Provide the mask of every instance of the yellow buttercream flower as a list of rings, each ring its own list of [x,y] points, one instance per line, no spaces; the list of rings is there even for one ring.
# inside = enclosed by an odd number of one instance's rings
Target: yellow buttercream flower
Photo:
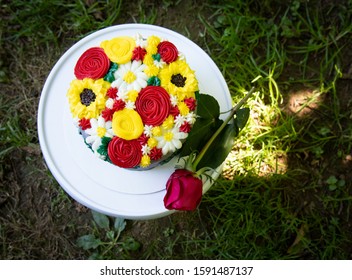
[[[143,155],[141,159],[140,166],[142,167],[146,167],[150,165],[151,161],[150,157],[147,155]]]
[[[190,111],[188,106],[183,102],[179,102],[178,105],[177,105],[181,115],[184,116],[186,116],[189,112]]]
[[[102,42],[100,46],[103,48],[106,54],[111,61],[116,63],[118,64],[122,64],[126,63],[131,60],[133,53],[133,51],[136,45],[135,40],[131,37],[125,36],[121,36],[123,37],[117,37],[110,40],[106,40]]]
[[[171,129],[174,125],[174,117],[171,115],[169,115],[162,124],[162,127],[165,129]]]
[[[134,102],[135,102],[138,96],[139,92],[135,90],[131,90],[127,93],[127,97],[129,101]]]
[[[89,119],[93,118],[97,118],[105,107],[105,103],[107,99],[106,94],[107,91],[110,86],[110,83],[105,81],[102,79],[95,80],[88,78],[81,80],[74,80],[70,83],[70,87],[67,93],[68,98],[70,106],[70,110],[73,116],[81,119],[84,118]]]
[[[153,65],[154,65],[154,57],[153,59],[152,54],[147,54],[144,56],[143,63],[144,64],[148,66]]]
[[[155,136],[160,136],[162,132],[160,127],[158,126],[156,126],[152,128],[152,135]]]
[[[147,37],[147,45],[146,49],[147,53],[152,54],[156,54],[158,50],[157,47],[161,41],[160,38],[154,35]]]
[[[153,139],[152,137],[148,139],[147,144],[150,148],[156,147],[158,143],[158,142],[154,137]]]
[[[157,76],[159,72],[159,68],[157,66],[153,65],[150,65],[146,67],[144,71],[144,73],[150,77]]]
[[[113,114],[112,125],[113,132],[119,137],[126,140],[131,140],[139,138],[143,132],[144,128],[144,126],[142,120],[140,116],[136,111],[129,109],[125,108],[125,109],[117,111]]]
[[[198,83],[194,72],[188,65],[184,60],[178,60],[171,63],[167,66],[160,70],[159,76],[161,82],[161,86],[165,88],[168,92],[177,96],[178,100],[182,101],[186,98],[190,97],[195,98],[195,91],[198,91]]]

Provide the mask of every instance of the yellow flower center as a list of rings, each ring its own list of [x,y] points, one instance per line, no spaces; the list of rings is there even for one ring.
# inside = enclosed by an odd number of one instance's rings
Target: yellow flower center
[[[136,139],[142,135],[144,128],[142,120],[140,116],[136,111],[128,109],[125,108],[125,109],[115,112],[113,116],[112,125],[113,132],[119,137],[123,139],[128,140]]]
[[[97,130],[97,135],[101,138],[105,136],[107,130],[105,129],[107,128],[102,127],[98,127]]]
[[[174,136],[172,132],[168,132],[164,135],[164,139],[169,142],[173,139]]]
[[[131,83],[135,81],[136,79],[136,77],[134,73],[129,70],[125,73],[125,74],[123,78],[123,79],[125,82],[130,84]]]

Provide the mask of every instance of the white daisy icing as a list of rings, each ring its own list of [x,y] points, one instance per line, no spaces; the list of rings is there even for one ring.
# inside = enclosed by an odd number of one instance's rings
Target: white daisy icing
[[[127,91],[134,90],[139,91],[143,88],[147,86],[148,76],[143,72],[146,67],[147,66],[140,61],[133,60],[132,62],[130,61],[124,64],[119,65],[119,68],[115,71],[114,76],[116,80],[112,84],[113,87],[119,88],[119,92],[122,91],[126,92]]]
[[[88,135],[86,139],[87,144],[91,144],[92,149],[96,154],[98,149],[102,143],[101,139],[103,138],[101,137],[107,137],[112,138],[114,134],[112,128],[112,123],[111,121],[107,121],[106,123],[105,119],[101,116],[100,115],[98,119],[92,118],[91,120],[90,118],[91,128],[86,129],[85,131]]]
[[[158,142],[157,148],[162,149],[163,156],[169,153],[170,152],[174,152],[182,147],[182,143],[181,141],[182,139],[186,139],[188,135],[188,133],[180,132],[178,128],[173,128],[173,129],[165,131],[162,136],[159,136],[155,138],[159,141]]]

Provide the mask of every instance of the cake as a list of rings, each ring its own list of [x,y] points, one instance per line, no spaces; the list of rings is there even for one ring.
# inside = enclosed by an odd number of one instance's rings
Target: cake
[[[75,78],[71,81],[67,94],[67,98],[74,123],[83,137],[83,141],[92,151],[99,158],[122,168],[141,170],[150,169],[168,160],[179,151],[191,130],[196,118],[196,97],[198,90],[198,82],[195,75],[195,71],[191,69],[183,55],[174,43],[154,35],[147,37],[138,34],[134,36],[122,36],[103,41],[99,45],[86,49],[77,60],[73,70]]]

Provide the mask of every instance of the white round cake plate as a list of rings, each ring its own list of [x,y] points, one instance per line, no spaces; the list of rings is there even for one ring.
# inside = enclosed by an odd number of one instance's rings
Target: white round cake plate
[[[100,42],[120,36],[134,36],[139,33],[144,37],[155,35],[173,42],[180,52],[184,54],[189,65],[194,70],[199,83],[200,92],[214,96],[218,101],[222,112],[228,111],[232,106],[231,96],[224,78],[214,62],[201,48],[187,38],[173,31],[157,26],[142,24],[125,24],[102,29],[84,38],[71,47],[59,60],[53,68],[48,77],[43,88],[38,109],[38,134],[41,147],[45,160],[51,172],[63,189],[75,200],[91,209],[111,216],[122,217],[128,219],[150,219],[165,216],[174,212],[164,208],[163,199],[166,193],[165,185],[169,177],[173,172],[178,159],[174,158],[168,163],[146,171],[136,171],[123,169],[97,158],[87,147],[72,120],[66,95],[71,81],[75,78],[73,70],[78,59],[85,50],[91,47],[99,46]],[[221,166],[210,175],[216,180],[221,170]],[[207,181],[204,185],[204,192],[210,188],[211,183]]]

